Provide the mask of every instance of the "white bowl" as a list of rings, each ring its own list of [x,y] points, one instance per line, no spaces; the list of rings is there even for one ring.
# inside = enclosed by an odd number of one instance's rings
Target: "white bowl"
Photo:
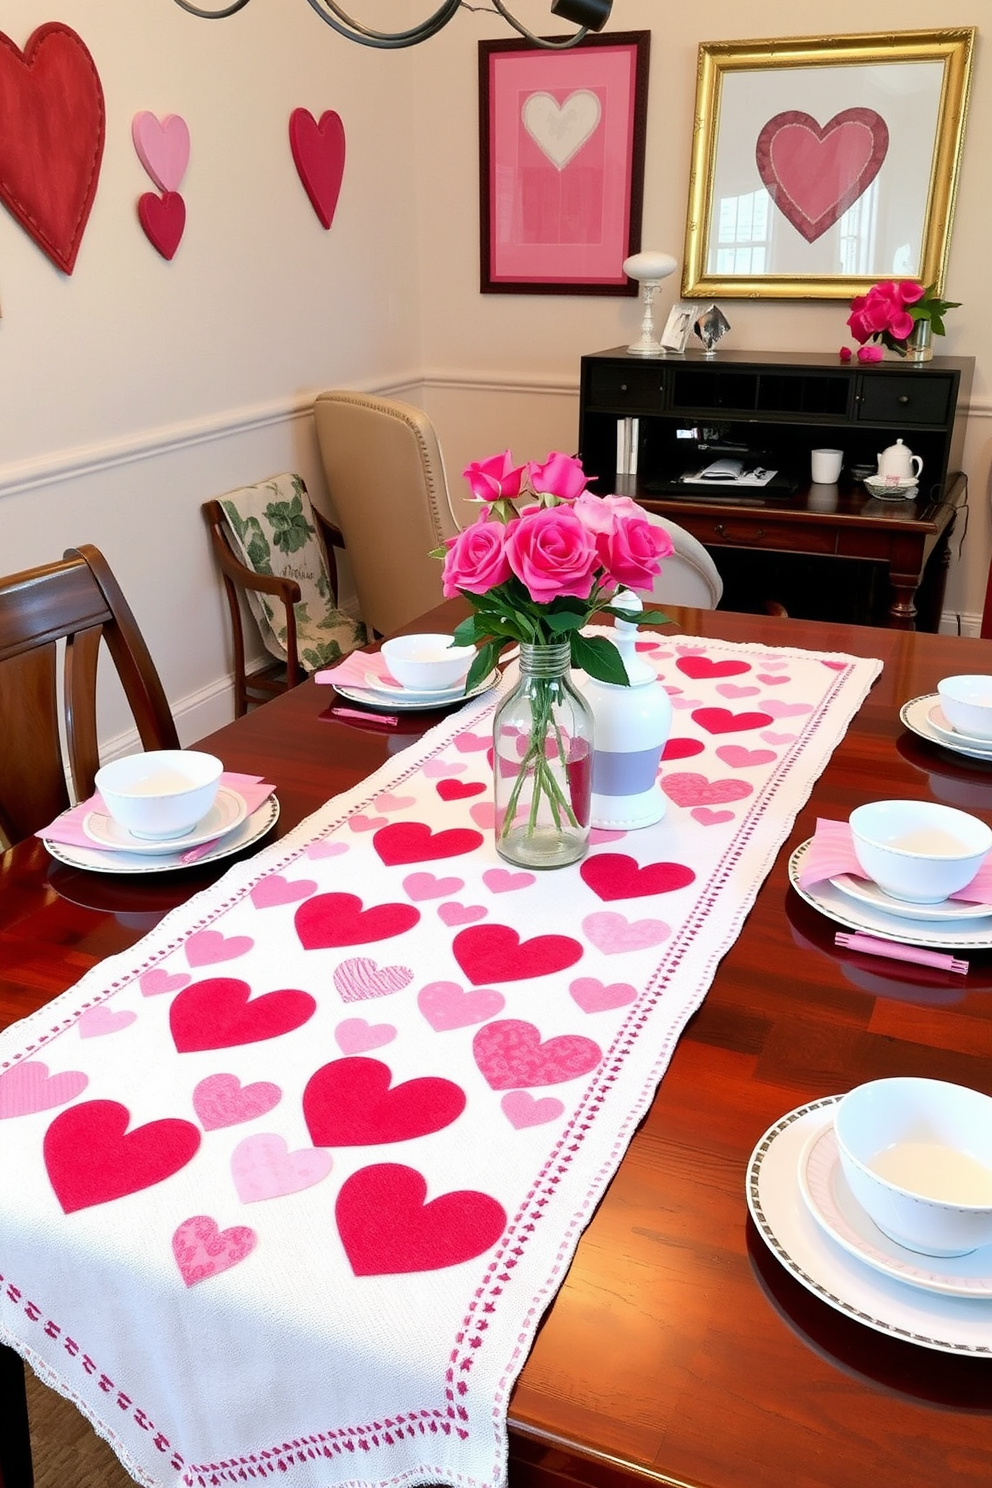
[[[893,800],[868,803],[855,809],[850,816],[854,852],[864,873],[887,893],[898,899],[921,904],[938,903],[971,882],[992,847],[992,830],[980,819],[952,807],[928,801]]]
[[[946,1082],[914,1077],[898,1077],[872,1081],[848,1092],[836,1109],[834,1123],[843,1174],[854,1196],[879,1229],[905,1248],[931,1256],[961,1256],[992,1242],[992,1098],[973,1089]]]
[[[943,713],[954,729],[975,738],[992,740],[992,675],[966,674],[945,678],[937,684]]]
[[[455,646],[451,634],[416,634],[393,638],[382,643],[381,652],[390,674],[404,687],[411,691],[438,691],[459,686],[464,683],[476,653],[473,646]]]
[[[190,832],[212,807],[223,770],[223,762],[211,755],[191,750],[163,750],[144,752],[112,761],[98,771],[95,778],[96,786],[112,818],[137,838],[166,841]]]

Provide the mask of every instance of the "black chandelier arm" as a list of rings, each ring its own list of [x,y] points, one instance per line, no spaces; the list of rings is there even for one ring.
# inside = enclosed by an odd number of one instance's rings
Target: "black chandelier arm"
[[[184,0],[174,0],[186,12],[195,16],[208,19],[228,17],[243,9],[247,4],[249,0],[235,0],[224,8],[217,10],[205,10]]]
[[[379,48],[402,48],[429,39],[438,33],[454,16],[460,7],[460,0],[446,0],[433,14],[417,25],[407,30],[394,33],[380,32],[365,26],[350,16],[333,0],[307,0],[311,7],[323,21],[344,37],[364,45]]]
[[[582,27],[571,37],[558,41],[538,37],[529,30],[509,12],[502,0],[492,0],[492,6],[507,22],[510,26],[534,45],[550,50],[563,50],[573,47],[582,41],[588,34],[588,28]]]

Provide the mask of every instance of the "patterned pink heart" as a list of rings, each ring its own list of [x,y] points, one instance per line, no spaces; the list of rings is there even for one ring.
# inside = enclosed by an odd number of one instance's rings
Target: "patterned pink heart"
[[[332,858],[341,855],[349,850],[348,844],[340,841],[314,841],[309,844],[306,851],[307,856],[313,860]]]
[[[449,762],[441,759],[439,760],[428,760],[420,768],[426,779],[437,779],[459,775],[469,768],[466,762]]]
[[[583,931],[591,943],[606,955],[646,949],[664,942],[672,932],[670,926],[660,920],[650,919],[631,921],[618,912],[600,911],[586,916],[581,923]]]
[[[500,1102],[501,1108],[512,1125],[518,1130],[552,1121],[561,1116],[565,1110],[564,1105],[559,1099],[552,1097],[535,1098],[526,1090],[517,1090],[504,1095]]]
[[[409,968],[398,965],[379,967],[378,963],[370,958],[359,957],[346,960],[338,965],[333,974],[333,982],[344,1003],[365,1000],[391,995],[408,985],[413,979],[413,973]]]
[[[456,877],[439,878],[427,871],[407,875],[403,880],[403,888],[410,898],[417,902],[429,899],[449,896],[458,892],[464,887],[464,881]]]
[[[872,108],[854,107],[842,110],[821,126],[811,114],[791,108],[771,116],[758,133],[754,156],[760,176],[776,208],[808,243],[816,242],[862,196],[877,175],[889,150],[889,130],[882,116]]]
[[[449,927],[473,923],[485,917],[488,912],[485,906],[477,905],[465,905],[455,902],[443,904],[438,907],[438,914],[443,923]]]
[[[364,833],[377,830],[388,825],[388,817],[372,817],[362,813],[358,813],[348,818],[348,826],[354,833]]]
[[[359,1054],[384,1046],[392,1041],[396,1036],[397,1031],[394,1026],[387,1024],[371,1024],[361,1018],[352,1018],[341,1021],[335,1029],[335,1039],[344,1054],[348,1055]]]
[[[289,880],[279,874],[269,874],[251,889],[250,896],[256,908],[273,907],[297,902],[308,897],[316,891],[317,883],[312,880]]]
[[[782,733],[769,730],[761,731],[760,737],[763,741],[773,745],[783,745],[794,741],[798,736],[793,733]]]
[[[90,1008],[83,1012],[77,1021],[77,1029],[81,1038],[100,1037],[116,1033],[136,1022],[137,1014],[133,1011],[122,1009],[116,1011],[105,1005]]]
[[[249,1255],[257,1243],[257,1235],[247,1226],[237,1226],[221,1231],[213,1218],[199,1214],[188,1219],[178,1226],[172,1237],[173,1254],[184,1281],[188,1287],[237,1265]]]
[[[229,1073],[219,1073],[202,1079],[193,1090],[192,1103],[203,1130],[214,1130],[242,1123],[266,1114],[278,1104],[283,1094],[278,1085],[261,1081],[242,1086],[237,1076]]]
[[[528,887],[536,882],[536,876],[525,871],[516,872],[503,868],[493,868],[485,871],[482,876],[484,884],[494,893],[501,893],[517,891]]]
[[[719,759],[732,768],[739,769],[759,766],[773,761],[778,757],[773,750],[752,750],[740,745],[729,744],[718,747],[715,752]]]
[[[741,799],[753,793],[753,786],[746,781],[728,777],[713,781],[701,774],[690,772],[679,772],[661,777],[661,789],[676,804],[685,808],[703,804],[714,805],[724,804]]]
[[[434,982],[423,987],[416,998],[420,1011],[435,1031],[442,1032],[470,1026],[486,1021],[501,1012],[505,1004],[504,996],[494,989],[484,988],[464,991],[458,984],[447,982]]]
[[[770,700],[762,703],[763,710],[775,720],[805,715],[813,711],[813,705],[805,703],[790,703],[778,700]]]
[[[718,684],[715,690],[722,696],[732,700],[757,695],[761,689],[756,686],[741,685],[730,683]]]
[[[765,686],[775,686],[788,684],[792,680],[790,676],[784,675],[759,674],[757,680]]]
[[[489,736],[481,736],[470,731],[465,731],[456,735],[453,742],[458,751],[464,753],[473,752],[487,749],[492,742]]]
[[[272,1133],[259,1133],[243,1139],[232,1152],[230,1163],[232,1178],[242,1203],[256,1202],[306,1190],[324,1179],[333,1167],[333,1155],[325,1149],[311,1147],[289,1152],[287,1142],[282,1136]]]
[[[173,991],[177,991],[189,984],[193,977],[188,973],[169,973],[162,969],[154,969],[143,974],[139,979],[139,985],[142,995],[147,997],[165,994]]]
[[[477,1066],[493,1090],[509,1090],[519,1086],[539,1086],[565,1082],[587,1074],[598,1066],[602,1058],[600,1046],[592,1040],[580,1035],[562,1034],[543,1041],[537,1026],[523,1020],[507,1019],[486,1024],[473,1037],[473,1053]]]
[[[704,826],[711,826],[734,820],[735,813],[728,810],[713,810],[705,805],[693,809],[690,814],[699,823]]]
[[[192,934],[186,942],[185,953],[190,967],[197,967],[221,962],[237,958],[246,954],[254,947],[253,937],[243,935],[239,936],[225,937],[221,932],[214,930],[204,930]]]
[[[149,176],[162,191],[171,192],[178,191],[188,165],[190,149],[189,131],[184,119],[180,115],[170,114],[161,121],[151,111],[140,111],[132,119],[132,140],[137,155]]]
[[[51,1075],[45,1062],[32,1060],[13,1066],[0,1074],[0,1120],[52,1109],[71,1101],[85,1089],[90,1081],[83,1071],[66,1071]]]
[[[585,1014],[609,1010],[628,1005],[637,997],[637,990],[632,984],[624,983],[605,984],[595,977],[578,978],[570,984],[569,991],[572,998]]]
[[[384,813],[406,809],[416,803],[416,797],[412,795],[404,796],[395,795],[385,790],[374,797],[373,804],[377,810]]]

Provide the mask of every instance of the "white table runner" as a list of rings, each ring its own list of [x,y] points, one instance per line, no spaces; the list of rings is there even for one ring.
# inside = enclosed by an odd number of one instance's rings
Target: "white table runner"
[[[0,1036],[0,1335],[91,1419],[138,1481],[159,1488],[194,1488],[277,1479],[292,1488],[419,1483],[498,1485],[506,1478],[506,1403],[541,1316],[562,1281],[576,1245],[667,1065],[682,1027],[701,1001],[810,789],[880,669],[878,661],[669,636],[641,647],[671,693],[676,714],[661,779],[670,804],[664,821],[640,832],[598,832],[584,863],[538,876],[504,865],[493,846],[489,749],[494,698],[467,705],[368,779],[175,912],[133,949],[103,963],[61,998]]]

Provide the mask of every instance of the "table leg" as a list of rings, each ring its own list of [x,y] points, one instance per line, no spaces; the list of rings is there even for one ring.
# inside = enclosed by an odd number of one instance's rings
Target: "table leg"
[[[0,1399],[3,1403],[2,1420],[0,1427],[0,1488],[32,1488],[34,1484],[25,1386],[24,1365],[19,1355],[9,1347],[0,1344]]]
[[[891,601],[888,612],[888,621],[890,628],[910,630],[916,630],[917,608],[915,602],[916,593],[918,585],[915,579],[908,580],[901,576],[890,574]]]

